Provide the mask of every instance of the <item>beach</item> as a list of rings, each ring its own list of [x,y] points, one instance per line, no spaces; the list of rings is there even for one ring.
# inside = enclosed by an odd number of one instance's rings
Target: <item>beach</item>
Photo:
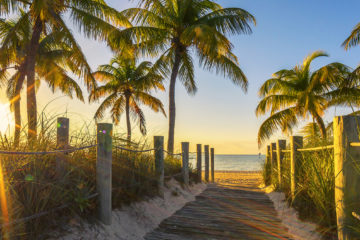
[[[261,184],[262,180],[262,175],[260,171],[215,171],[215,182],[226,185],[250,184],[255,185],[257,186]]]

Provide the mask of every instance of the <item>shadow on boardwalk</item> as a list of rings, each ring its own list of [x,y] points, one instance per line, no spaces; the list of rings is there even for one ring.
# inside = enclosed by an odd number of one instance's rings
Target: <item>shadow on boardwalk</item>
[[[197,240],[204,239],[208,240],[215,239],[222,240],[235,239],[248,240],[287,239],[291,239],[278,218],[272,202],[266,195],[257,188],[259,182],[259,178],[249,178],[235,183],[223,182],[222,183],[210,184],[206,190],[196,198],[196,201],[190,202],[172,216],[162,222],[158,228],[145,236],[145,240],[158,240],[162,239],[175,240]]]

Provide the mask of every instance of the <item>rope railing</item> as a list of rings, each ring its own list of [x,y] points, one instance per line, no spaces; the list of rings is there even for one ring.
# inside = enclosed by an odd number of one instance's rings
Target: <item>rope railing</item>
[[[323,146],[311,148],[301,148],[297,149],[297,151],[302,152],[317,151],[325,150],[329,149],[333,149],[334,147],[334,145],[329,145],[327,146]]]
[[[114,146],[114,148],[121,150],[133,152],[137,152],[140,153],[153,151],[156,149],[154,149],[138,150],[126,148],[118,146]]]
[[[352,142],[351,141],[350,146],[355,147],[360,147],[360,142]]]
[[[162,150],[169,155],[176,156],[180,156],[183,154],[181,153],[176,153],[178,154],[171,153],[165,150]]]
[[[86,149],[92,148],[97,146],[97,144],[93,144],[95,145],[82,146],[82,147],[66,149],[62,150],[47,151],[29,152],[10,151],[6,151],[0,150],[0,155],[40,155],[53,154],[66,153],[70,153]]]
[[[137,152],[140,153],[153,151],[157,150],[155,148],[151,149],[139,150],[131,149],[118,146],[114,146],[114,148],[121,150],[133,152]],[[162,151],[168,154],[168,155],[175,156],[182,156],[182,153],[171,153],[165,150]],[[191,153],[195,153],[197,152],[193,152]]]
[[[282,153],[290,153],[292,151],[290,150],[281,150]]]

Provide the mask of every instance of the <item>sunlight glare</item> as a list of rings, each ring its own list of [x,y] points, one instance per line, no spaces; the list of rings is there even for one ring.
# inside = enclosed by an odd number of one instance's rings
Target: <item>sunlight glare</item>
[[[2,134],[6,134],[9,130],[10,128],[13,124],[13,116],[10,110],[10,108],[9,104],[0,104],[0,133]]]

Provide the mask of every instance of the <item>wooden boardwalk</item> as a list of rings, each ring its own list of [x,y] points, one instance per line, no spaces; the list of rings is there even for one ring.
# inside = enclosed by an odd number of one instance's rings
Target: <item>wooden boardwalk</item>
[[[196,200],[187,204],[172,216],[161,223],[159,227],[145,236],[146,240],[223,240],[253,240],[282,239],[291,239],[279,220],[276,216],[276,212],[271,201],[266,195],[257,188],[259,184],[259,178],[251,178],[248,179],[237,180],[233,182],[219,182],[215,184],[210,184],[206,190],[196,198]]]

